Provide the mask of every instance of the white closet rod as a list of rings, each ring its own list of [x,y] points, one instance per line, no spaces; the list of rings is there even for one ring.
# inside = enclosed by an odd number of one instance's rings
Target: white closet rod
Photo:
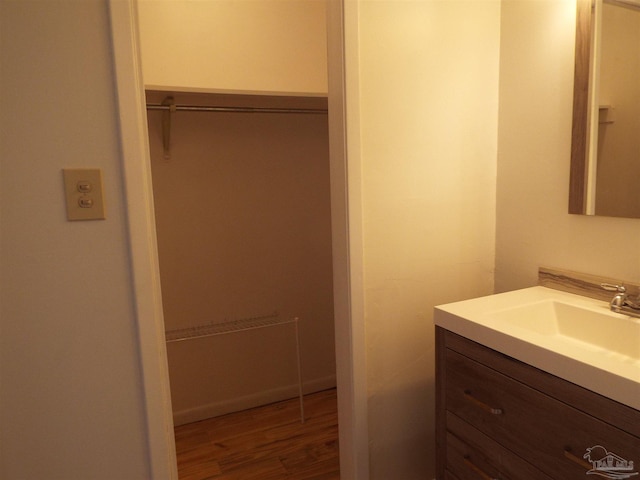
[[[640,10],[640,0],[603,0],[604,2],[609,4],[632,8],[636,10]]]
[[[177,105],[173,103],[173,97],[169,96],[165,98],[161,104],[146,104],[147,110],[158,110],[162,111],[162,120],[163,140],[164,158],[169,160],[170,156],[171,144],[170,138],[171,134],[171,118],[172,114],[178,111],[213,112],[261,113],[308,114],[328,114],[327,108],[301,108],[267,107],[215,106],[189,105]]]
[[[161,110],[174,112],[179,111],[212,112],[226,112],[249,113],[269,113],[314,114],[327,114],[327,109],[309,108],[288,108],[266,107],[238,107],[216,106],[181,105],[153,104],[147,104],[147,110]]]

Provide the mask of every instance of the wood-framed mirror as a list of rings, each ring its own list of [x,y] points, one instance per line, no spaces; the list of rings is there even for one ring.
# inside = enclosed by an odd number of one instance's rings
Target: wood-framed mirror
[[[575,66],[570,186],[569,213],[632,218],[640,218],[640,195],[637,190],[640,183],[640,0],[577,0]]]

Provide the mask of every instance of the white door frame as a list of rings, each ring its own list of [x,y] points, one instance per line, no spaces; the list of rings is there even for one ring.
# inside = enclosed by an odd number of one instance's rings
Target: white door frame
[[[146,423],[151,478],[155,480],[178,480],[165,338],[156,237],[145,100],[140,61],[136,4],[134,0],[109,0],[114,69],[117,92],[121,151],[133,288],[133,301],[136,312]]]
[[[123,167],[135,308],[137,315],[151,477],[155,480],[177,480],[176,458],[160,286],[144,88],[141,71],[136,0],[109,0]],[[363,297],[360,190],[359,164],[347,162],[347,138],[344,48],[344,0],[328,0],[329,86],[329,118],[335,322],[341,477],[350,480],[368,480],[368,444]]]
[[[367,480],[369,476],[368,428],[364,307],[361,176],[359,117],[358,34],[358,1],[327,0],[327,18],[330,166],[334,300],[335,328],[341,479]],[[355,66],[352,70],[347,71],[347,66]],[[347,90],[354,93],[348,97]]]

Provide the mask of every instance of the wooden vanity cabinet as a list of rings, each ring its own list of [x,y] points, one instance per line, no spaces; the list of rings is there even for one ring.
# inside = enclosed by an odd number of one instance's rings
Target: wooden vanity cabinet
[[[640,471],[640,412],[436,326],[437,384],[437,480],[584,480],[594,465],[589,462],[609,453],[634,464],[633,472]],[[589,449],[593,447],[594,458],[583,458]]]

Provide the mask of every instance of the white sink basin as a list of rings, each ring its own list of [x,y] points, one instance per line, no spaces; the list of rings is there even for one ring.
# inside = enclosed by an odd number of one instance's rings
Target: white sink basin
[[[434,320],[437,325],[557,376],[640,410],[640,320],[610,311],[608,303],[543,287],[532,287],[525,289],[442,305],[435,308]]]
[[[540,335],[565,337],[574,340],[583,342],[636,359],[640,359],[640,321],[635,319],[610,312],[606,306],[600,306],[598,310],[549,299],[489,313],[491,317],[508,328],[513,327],[532,331]]]

